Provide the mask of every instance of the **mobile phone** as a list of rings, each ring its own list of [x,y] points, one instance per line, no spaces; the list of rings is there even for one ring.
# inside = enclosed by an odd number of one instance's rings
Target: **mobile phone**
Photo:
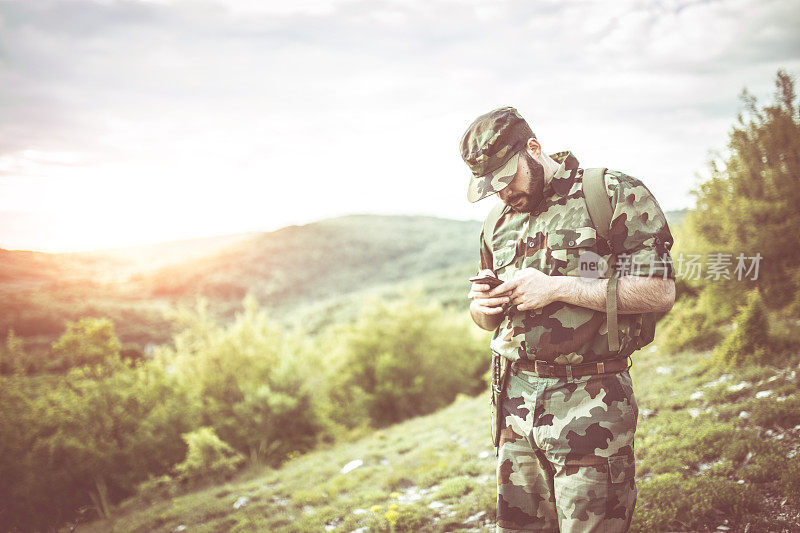
[[[479,276],[475,276],[468,279],[470,282],[482,284],[486,284],[490,286],[490,288],[494,288],[498,286],[503,283],[503,281],[494,276],[488,275],[483,275]]]

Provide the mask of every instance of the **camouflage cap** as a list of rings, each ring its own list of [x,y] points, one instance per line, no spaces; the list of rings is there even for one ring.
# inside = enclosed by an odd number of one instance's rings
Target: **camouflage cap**
[[[475,202],[505,188],[513,179],[516,172],[520,151],[525,148],[528,138],[536,138],[530,127],[513,107],[501,107],[478,117],[469,127],[463,136],[460,145],[462,158],[473,173],[469,184],[467,197],[470,202]]]

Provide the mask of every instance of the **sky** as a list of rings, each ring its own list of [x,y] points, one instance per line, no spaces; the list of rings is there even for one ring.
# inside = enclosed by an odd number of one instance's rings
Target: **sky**
[[[310,0],[278,1],[0,0],[0,248],[51,251],[77,251],[239,232],[264,231],[350,213],[415,214],[461,219],[483,219],[495,199],[470,204],[465,197],[470,173],[459,156],[458,141],[474,118],[496,107],[512,105],[528,120],[547,154],[570,149],[584,167],[609,167],[642,179],[666,211],[693,206],[690,191],[707,172],[709,158],[725,149],[729,132],[741,107],[739,96],[744,87],[762,102],[771,101],[777,69],[800,74],[800,1],[566,0]]]

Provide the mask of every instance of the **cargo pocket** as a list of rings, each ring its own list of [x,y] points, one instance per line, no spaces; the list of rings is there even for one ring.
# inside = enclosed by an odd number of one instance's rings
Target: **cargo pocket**
[[[605,510],[604,531],[624,531],[628,530],[637,499],[637,488],[635,482],[635,461],[633,455],[629,453],[608,457],[608,487]]]
[[[628,483],[635,478],[635,463],[633,458],[628,454],[622,454],[609,457],[608,459],[610,483],[613,485],[615,484]]]
[[[594,269],[599,269],[599,273],[596,277],[604,277],[604,270],[607,266],[606,259],[597,254],[597,234],[595,228],[587,226],[570,229],[555,230],[547,235],[547,256],[546,261],[550,270],[549,275],[562,275],[579,276],[581,272],[581,256],[587,252],[594,252],[584,256],[584,266],[586,271],[590,272]]]
[[[561,517],[560,523],[561,531],[589,531],[622,532],[628,529],[636,501],[635,468],[632,452],[626,452],[603,459],[598,457],[577,460],[582,466],[564,466],[561,475],[557,474],[554,479],[558,512]],[[593,465],[588,464],[593,460],[598,461]]]

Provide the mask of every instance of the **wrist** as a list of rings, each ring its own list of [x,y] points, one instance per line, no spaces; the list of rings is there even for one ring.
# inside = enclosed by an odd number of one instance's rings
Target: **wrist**
[[[574,285],[576,278],[569,276],[553,276],[552,278],[556,283],[554,293],[554,297],[556,301],[567,301],[569,295],[573,292]]]

